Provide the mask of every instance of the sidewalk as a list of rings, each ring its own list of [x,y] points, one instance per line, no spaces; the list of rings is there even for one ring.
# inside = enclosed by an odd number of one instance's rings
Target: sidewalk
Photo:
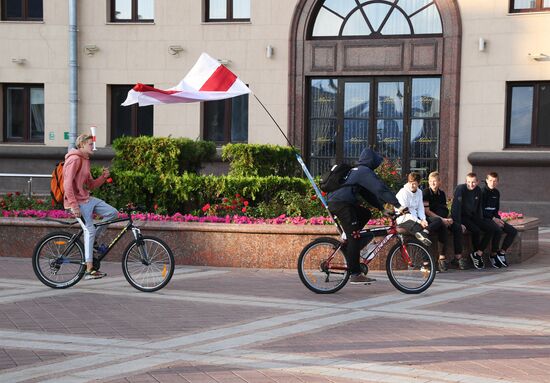
[[[405,295],[393,288],[383,272],[370,273],[379,280],[371,286],[347,286],[336,294],[323,296],[312,293],[301,284],[296,271],[208,268],[179,266],[170,284],[160,292],[149,294],[138,292],[125,282],[119,263],[107,263],[101,268],[110,275],[103,280],[83,281],[71,289],[55,290],[45,287],[34,276],[30,260],[0,257],[0,382],[162,382],[220,382],[225,383],[258,382],[381,382],[394,383],[425,382],[547,382],[550,360],[550,228],[540,230],[540,254],[524,263],[502,270],[493,269],[460,271],[439,274],[431,288],[421,295]]]

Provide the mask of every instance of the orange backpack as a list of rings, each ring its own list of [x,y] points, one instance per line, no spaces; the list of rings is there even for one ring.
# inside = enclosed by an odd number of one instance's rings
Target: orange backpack
[[[52,173],[52,177],[50,185],[50,192],[52,199],[52,206],[55,206],[57,204],[63,205],[64,195],[64,186],[63,181],[64,183],[63,171],[64,161],[60,161],[62,162],[57,163]],[[82,162],[79,160],[79,167],[77,172],[79,172],[82,166]]]

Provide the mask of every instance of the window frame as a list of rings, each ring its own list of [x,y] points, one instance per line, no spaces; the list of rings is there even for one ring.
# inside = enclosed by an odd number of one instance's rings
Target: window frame
[[[7,17],[7,0],[1,0],[1,21],[44,21],[44,0],[42,0],[42,17],[38,18],[34,17],[29,17],[29,0],[21,0],[22,12],[22,17]]]
[[[538,133],[537,129],[538,125],[539,110],[538,106],[540,99],[540,94],[539,89],[541,85],[550,86],[550,81],[527,81],[517,82],[506,82],[506,127],[504,149],[550,149],[550,144],[546,145],[542,145],[537,143]],[[531,123],[531,144],[514,144],[510,143],[511,129],[512,89],[515,87],[525,87],[527,86],[533,86],[532,114]]]
[[[248,143],[249,129],[250,125],[248,117],[246,129],[247,131],[247,137],[246,141],[232,141],[231,136],[233,127],[232,123],[233,105],[233,100],[237,97],[231,98],[213,101],[209,101],[202,103],[202,129],[203,133],[202,135],[205,140],[209,140],[209,130],[207,124],[207,115],[208,111],[209,103],[218,102],[223,102],[224,104],[223,138],[222,141],[211,140],[216,143],[216,146],[222,146],[229,143]],[[248,97],[247,102],[247,109],[249,113],[249,104],[250,98]],[[247,94],[236,97],[248,96],[250,96]]]
[[[132,2],[131,6],[132,10],[131,9],[132,17],[129,19],[118,19],[115,17],[116,7],[116,0],[110,0],[110,22],[113,23],[154,23],[154,19],[138,19],[138,10],[139,0],[131,0]]]
[[[342,109],[339,113],[339,106],[344,105],[344,83],[365,82],[370,82],[369,97],[370,108],[369,117],[363,119],[369,120],[368,146],[377,150],[379,144],[377,140],[377,122],[384,119],[377,115],[378,106],[376,100],[378,96],[378,84],[388,82],[404,82],[404,100],[402,122],[403,120],[402,154],[400,158],[391,160],[400,163],[402,175],[410,172],[411,159],[422,160],[436,160],[438,168],[440,164],[441,140],[441,109],[437,117],[414,117],[412,111],[412,88],[414,79],[427,78],[438,78],[440,82],[440,90],[439,101],[442,96],[442,75],[421,75],[387,76],[377,76],[352,77],[348,76],[311,76],[307,77],[306,99],[308,100],[306,113],[307,129],[305,139],[309,162],[311,167],[312,156],[310,120],[314,119],[311,115],[311,80],[335,78],[340,82],[336,96],[337,113],[335,117],[337,134],[335,142],[336,149],[334,158],[330,159],[334,163],[338,163],[351,160],[345,158],[342,150],[344,146],[343,124],[345,119]],[[427,158],[411,157],[412,150],[411,145],[412,124],[413,120],[438,121],[438,131],[437,158]],[[320,174],[327,170],[325,168]]]
[[[204,11],[205,9],[204,18],[204,22],[210,23],[221,22],[250,22],[251,18],[233,18],[233,0],[226,0],[226,8],[227,12],[225,18],[221,18],[211,19],[209,16],[210,12],[210,0],[204,0]]]
[[[543,1],[545,0],[535,0],[536,4],[534,8],[516,9],[514,8],[514,4],[515,0],[510,0],[509,5],[509,13],[521,13],[542,12],[550,12],[550,6],[548,7],[543,7]]]
[[[2,132],[3,136],[2,142],[9,143],[44,143],[45,137],[45,128],[44,131],[44,136],[41,138],[37,138],[31,139],[31,123],[30,119],[31,105],[31,97],[30,92],[32,88],[42,89],[45,92],[44,84],[30,83],[4,83],[2,86],[2,107],[3,113],[2,119],[3,127]],[[8,138],[8,125],[7,121],[8,107],[7,89],[13,87],[24,88],[24,125],[24,131],[23,138]],[[45,116],[45,109],[44,111],[44,118]]]

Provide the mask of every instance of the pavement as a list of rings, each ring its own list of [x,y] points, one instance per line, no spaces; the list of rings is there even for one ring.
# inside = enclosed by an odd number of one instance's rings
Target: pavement
[[[540,228],[540,253],[526,262],[501,270],[494,269],[458,271],[438,274],[432,286],[420,295],[406,295],[393,288],[383,272],[371,272],[378,281],[368,286],[349,285],[333,295],[316,295],[302,285],[295,270],[260,270],[178,266],[171,282],[165,289],[155,293],[140,293],[125,281],[119,263],[104,263],[102,269],[110,275],[102,280],[82,281],[70,289],[55,290],[42,285],[33,274],[30,259],[0,257],[0,382],[57,382],[163,383],[174,382],[198,383],[307,382],[315,383],[372,382],[398,383],[421,382],[466,382],[493,383],[550,381],[550,228]]]

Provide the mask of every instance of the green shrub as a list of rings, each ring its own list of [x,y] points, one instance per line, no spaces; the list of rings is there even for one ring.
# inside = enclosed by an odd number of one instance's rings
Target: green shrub
[[[138,137],[123,137],[116,139],[113,143],[113,147],[116,153],[112,168],[118,170],[132,170],[144,173],[157,173],[178,175],[187,172],[198,173],[201,167],[202,162],[209,161],[215,158],[216,150],[214,142],[205,141],[195,141],[185,138],[155,137],[142,136]]]
[[[300,176],[300,166],[296,160],[295,149],[287,146],[252,144],[226,144],[222,150],[222,159],[225,161],[230,161],[230,170],[229,174],[233,176],[258,176],[262,177],[274,175],[277,176]]]

